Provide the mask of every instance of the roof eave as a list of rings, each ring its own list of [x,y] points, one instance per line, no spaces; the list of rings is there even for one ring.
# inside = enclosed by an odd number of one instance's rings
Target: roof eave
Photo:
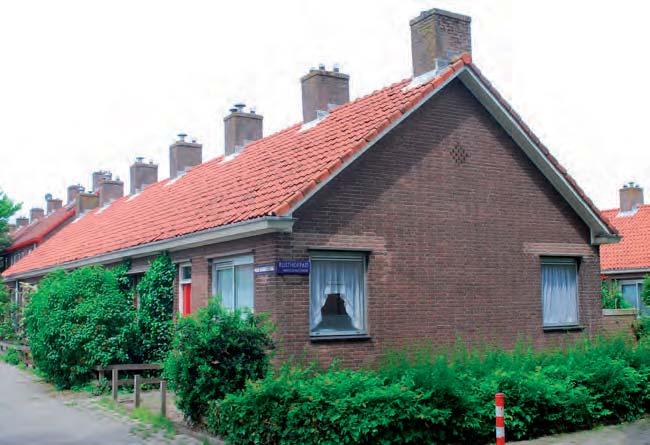
[[[164,251],[172,252],[210,244],[220,243],[227,241],[270,233],[279,232],[287,233],[292,231],[294,219],[290,217],[267,216],[242,222],[230,224],[168,239],[153,242],[114,251],[108,253],[32,270],[9,275],[2,274],[5,281],[9,281],[42,276],[56,269],[71,269],[90,265],[114,263],[124,258],[135,258],[152,255]]]

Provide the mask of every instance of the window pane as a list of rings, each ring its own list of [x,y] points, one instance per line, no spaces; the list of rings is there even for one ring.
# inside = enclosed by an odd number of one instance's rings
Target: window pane
[[[236,286],[236,300],[238,308],[248,308],[253,309],[254,305],[254,274],[253,265],[242,265],[235,268],[236,274],[235,280]]]
[[[183,266],[181,269],[181,279],[184,280],[191,280],[191,266]]]
[[[228,268],[226,269],[218,269],[216,275],[217,275],[216,286],[216,295],[221,297],[222,304],[226,307],[234,309],[235,305],[234,297],[233,280],[233,268]]]
[[[638,308],[639,297],[639,287],[635,284],[622,284],[621,288],[622,292],[622,296],[624,300],[628,303],[634,308]]]
[[[310,276],[311,295],[310,308],[310,322],[313,332],[361,331],[365,328],[363,317],[365,309],[364,284],[364,262],[357,260],[334,260],[312,260],[312,268]]]
[[[542,293],[543,303],[544,325],[548,326],[571,325],[577,324],[578,320],[577,289],[577,285],[576,268],[575,264],[542,264]]]

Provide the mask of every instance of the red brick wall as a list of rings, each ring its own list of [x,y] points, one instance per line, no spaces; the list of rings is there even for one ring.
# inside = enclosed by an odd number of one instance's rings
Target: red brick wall
[[[471,343],[497,343],[511,348],[518,339],[530,340],[538,348],[565,340],[567,334],[543,332],[540,284],[540,252],[577,250],[580,255],[580,322],[590,334],[601,327],[598,250],[589,245],[589,230],[507,135],[457,80],[414,114],[323,189],[295,213],[294,233],[283,237],[279,252],[282,258],[305,258],[308,246],[362,247],[372,250],[368,265],[367,294],[369,341],[311,343],[308,334],[308,277],[276,278],[280,282],[273,308],[282,340],[282,354],[318,356],[324,363],[337,356],[349,365],[370,362],[382,351],[399,345],[425,341],[441,344],[453,343],[458,336]],[[526,247],[534,242],[538,250]]]

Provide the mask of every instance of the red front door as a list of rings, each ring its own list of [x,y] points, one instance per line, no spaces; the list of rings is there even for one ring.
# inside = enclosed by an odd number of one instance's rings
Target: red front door
[[[183,301],[182,314],[183,315],[189,315],[191,311],[191,306],[190,302],[191,294],[191,283],[186,283],[188,284],[182,284]]]

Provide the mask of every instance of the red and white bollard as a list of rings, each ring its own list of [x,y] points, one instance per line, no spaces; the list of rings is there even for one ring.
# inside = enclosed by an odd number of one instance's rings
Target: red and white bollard
[[[496,445],[506,445],[505,434],[504,411],[505,401],[505,395],[502,393],[498,393],[495,395],[496,415]]]

